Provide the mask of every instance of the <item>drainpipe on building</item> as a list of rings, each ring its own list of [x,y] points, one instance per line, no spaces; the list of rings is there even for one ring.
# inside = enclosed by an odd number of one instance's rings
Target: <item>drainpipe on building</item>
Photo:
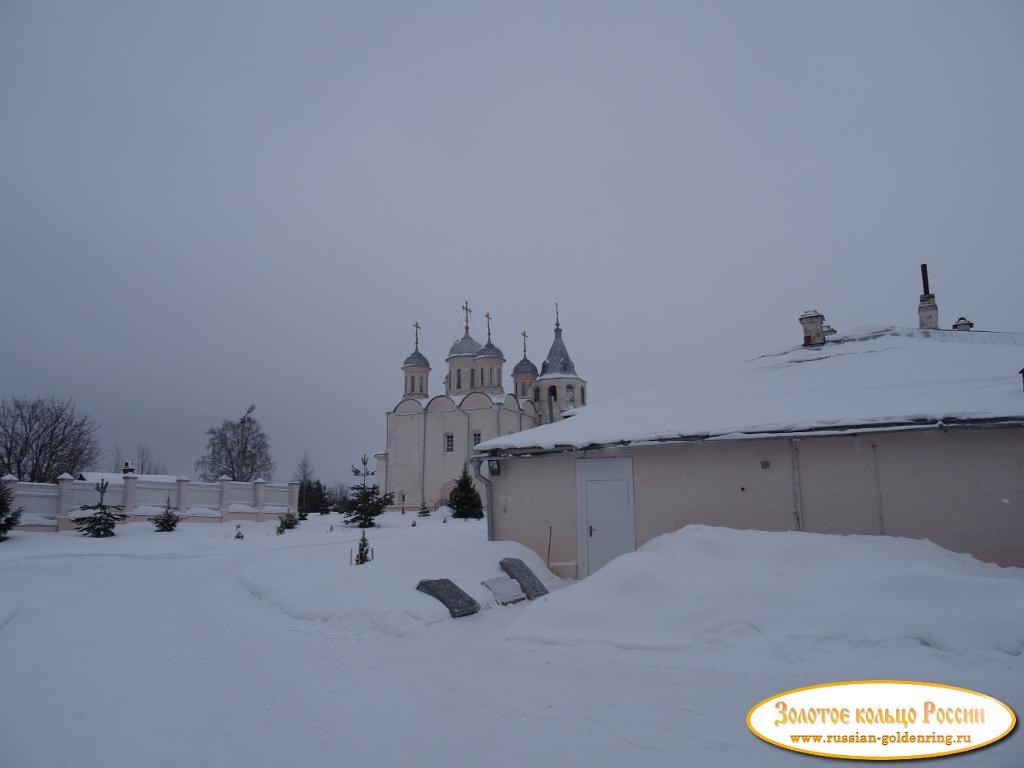
[[[490,480],[481,473],[480,466],[485,457],[479,456],[470,458],[471,463],[473,464],[475,477],[483,483],[485,488],[487,507],[487,537],[488,541],[495,541],[493,514],[494,514],[493,495],[493,488]]]

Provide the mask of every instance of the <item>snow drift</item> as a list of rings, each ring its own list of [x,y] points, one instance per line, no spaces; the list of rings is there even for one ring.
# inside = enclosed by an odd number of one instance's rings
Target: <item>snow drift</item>
[[[498,606],[491,592],[480,583],[485,579],[504,575],[498,564],[503,557],[520,557],[552,591],[564,583],[550,572],[534,552],[515,542],[486,542],[484,523],[453,520],[444,526],[434,518],[420,521],[414,533],[403,528],[368,529],[367,537],[374,550],[374,561],[362,566],[349,566],[349,549],[357,546],[354,540],[339,545],[278,550],[242,572],[242,581],[252,594],[292,618],[331,623],[333,629],[354,635],[377,634],[399,637],[412,635],[427,625],[450,619],[448,611],[440,602],[415,590],[420,579],[450,578],[485,609]],[[346,534],[351,540],[359,531],[347,530]]]
[[[506,630],[509,638],[554,642],[600,641],[623,647],[668,649],[707,644],[772,647],[791,640],[806,642],[844,640],[852,644],[876,644],[892,640],[909,640],[953,654],[991,650],[1019,656],[1024,648],[1024,569],[1003,568],[947,551],[927,541],[887,537],[748,531],[690,525],[680,531],[658,537],[634,553],[621,556],[589,578],[528,607]]]

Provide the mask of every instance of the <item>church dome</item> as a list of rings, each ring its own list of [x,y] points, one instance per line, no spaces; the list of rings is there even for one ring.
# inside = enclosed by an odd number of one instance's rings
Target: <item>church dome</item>
[[[516,364],[513,370],[513,375],[520,374],[529,374],[536,375],[538,374],[538,370],[535,364],[525,357]]]
[[[470,336],[467,332],[462,339],[455,342],[451,347],[449,351],[449,357],[460,356],[475,356],[482,348],[480,344]]]
[[[503,360],[505,359],[502,351],[489,341],[476,353],[475,357],[480,358],[488,357],[489,358],[499,358]]]
[[[430,368],[429,362],[421,352],[417,349],[406,358],[402,366],[403,368],[413,366]]]

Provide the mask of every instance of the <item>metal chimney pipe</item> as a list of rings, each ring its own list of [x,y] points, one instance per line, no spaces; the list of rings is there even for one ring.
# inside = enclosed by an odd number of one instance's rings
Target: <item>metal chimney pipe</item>
[[[923,290],[924,295],[930,294],[929,285],[927,264],[920,264],[921,273]]]

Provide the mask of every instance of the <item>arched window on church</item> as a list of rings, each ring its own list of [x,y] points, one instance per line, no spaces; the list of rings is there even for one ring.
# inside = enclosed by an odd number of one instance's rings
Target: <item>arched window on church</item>
[[[586,405],[585,387],[581,385],[580,392],[581,405]]]
[[[533,396],[534,403],[535,402],[539,402],[540,398],[540,388],[538,387],[534,387]]]
[[[456,389],[462,389],[462,370],[457,368],[456,373]]]
[[[548,387],[547,396],[549,400],[557,399],[557,387],[553,385]]]
[[[424,390],[423,382],[423,378],[421,375],[419,378],[419,391],[423,392]]]
[[[575,405],[575,389],[573,385],[569,384],[566,387],[566,400],[571,404]]]
[[[476,369],[470,369],[470,387],[475,389],[476,383],[475,378]]]

